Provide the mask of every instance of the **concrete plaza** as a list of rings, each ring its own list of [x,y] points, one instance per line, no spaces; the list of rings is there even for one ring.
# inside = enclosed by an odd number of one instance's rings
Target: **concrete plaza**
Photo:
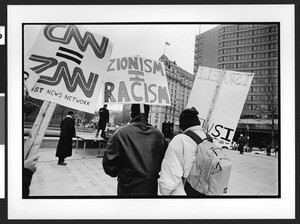
[[[56,149],[52,147],[40,148],[38,153],[40,157],[37,166],[37,170],[33,177],[30,189],[30,196],[116,196],[117,182],[116,178],[112,178],[104,173],[102,166],[102,157],[104,150],[103,148],[87,148],[84,152],[83,148],[73,149],[73,156],[66,159],[67,166],[58,166],[55,154]],[[278,196],[278,157],[273,156],[259,155],[248,152],[242,155],[237,151],[225,150],[226,154],[232,161],[232,167],[227,196]]]

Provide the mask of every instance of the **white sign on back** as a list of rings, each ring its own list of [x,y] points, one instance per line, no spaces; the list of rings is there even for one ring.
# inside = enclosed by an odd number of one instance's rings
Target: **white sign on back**
[[[187,107],[194,107],[198,110],[199,114],[198,116],[205,131],[209,133],[213,137],[223,140],[227,142],[231,142],[233,138],[250,86],[254,75],[253,73],[249,73],[234,71],[229,71],[216,69],[205,67],[199,67],[189,99]],[[205,123],[208,119],[209,123]]]
[[[95,112],[99,96],[103,76],[106,71],[112,50],[112,45],[108,38],[98,34],[92,33],[80,26],[58,24],[43,26],[31,50],[26,54],[24,64],[24,79],[27,79],[30,88],[35,79],[31,78],[39,74],[39,78],[33,87],[29,89],[29,95],[32,97],[53,102],[75,109],[91,113]]]

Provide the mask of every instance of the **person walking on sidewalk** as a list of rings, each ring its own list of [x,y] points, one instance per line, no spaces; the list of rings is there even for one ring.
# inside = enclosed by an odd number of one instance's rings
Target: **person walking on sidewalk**
[[[160,174],[159,185],[160,193],[163,195],[186,195],[191,193],[195,193],[195,191],[186,180],[184,184],[183,178],[184,180],[189,176],[194,162],[196,158],[197,146],[194,140],[185,134],[184,133],[188,131],[191,131],[197,134],[200,138],[204,139],[207,138],[206,133],[202,129],[200,125],[200,121],[198,117],[198,112],[194,107],[188,108],[182,111],[179,118],[179,126],[183,133],[177,135],[173,138],[169,144],[163,160]],[[196,191],[196,195],[205,197],[206,196]]]
[[[102,162],[105,173],[113,177],[118,177],[118,183],[117,192],[118,196],[157,196],[158,192],[158,181],[161,164],[167,145],[164,135],[157,129],[148,123],[149,105],[144,105],[144,113],[140,113],[140,104],[133,104],[131,107],[131,123],[115,131],[108,141]]]
[[[68,157],[72,156],[72,138],[76,136],[75,124],[74,113],[73,111],[70,111],[66,117],[61,121],[60,128],[61,128],[60,137],[57,148],[56,153],[56,157],[58,157],[58,165],[68,165],[64,161],[66,157]]]
[[[238,148],[240,152],[240,154],[244,154],[244,147],[246,143],[245,138],[244,139],[243,134],[241,134],[238,140]]]
[[[107,105],[105,104],[102,109],[101,107],[99,110],[99,119],[98,123],[97,132],[95,137],[97,138],[99,134],[99,133],[101,129],[101,135],[100,135],[103,139],[107,139],[106,134],[105,136],[105,132],[106,124],[109,123],[109,110],[107,109]]]

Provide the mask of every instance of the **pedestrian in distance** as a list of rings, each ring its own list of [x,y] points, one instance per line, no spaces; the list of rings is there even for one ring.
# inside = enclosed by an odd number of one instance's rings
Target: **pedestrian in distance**
[[[191,131],[198,135],[200,138],[204,139],[207,137],[205,132],[202,129],[200,125],[200,121],[198,117],[198,111],[194,108],[187,108],[181,112],[179,119],[179,126],[183,133],[177,135],[171,140],[169,144],[163,160],[160,174],[159,185],[160,193],[163,195],[186,195],[192,191],[195,191],[186,180],[190,174],[192,167],[196,157],[197,145],[195,141],[187,135],[185,134],[187,131]],[[201,195],[201,193],[197,191],[196,195],[205,197],[205,195]]]
[[[266,144],[266,154],[267,156],[271,156],[271,146],[268,144]]]
[[[157,129],[148,123],[149,105],[132,104],[131,109],[131,123],[115,131],[108,141],[105,149],[103,160],[103,166],[105,173],[113,177],[118,177],[117,196],[158,196],[158,179],[162,161],[167,145],[164,135]],[[144,114],[140,110],[140,106],[144,106]]]
[[[279,156],[279,148],[278,143],[275,147],[275,152],[274,150],[275,154],[275,156],[276,158],[278,154]]]
[[[35,155],[30,158],[29,158],[24,161],[23,174],[23,197],[26,198],[29,196],[30,190],[30,186],[33,174],[35,173],[37,168],[36,169],[36,164],[38,160],[39,156],[37,155]]]
[[[242,133],[238,139],[238,149],[240,153],[240,154],[244,154],[244,147],[246,143],[246,141],[244,137],[243,138],[243,134]]]
[[[101,130],[101,134],[100,135],[103,139],[107,139],[105,132],[106,124],[109,123],[109,109],[108,111],[107,106],[106,104],[101,108],[99,110],[99,119],[98,123],[97,132],[95,137],[97,138],[99,135],[100,130]]]
[[[61,131],[60,132],[60,136],[56,152],[56,157],[58,157],[58,165],[67,165],[67,163],[65,163],[65,158],[68,157],[72,156],[72,140],[76,135],[75,125],[75,121],[74,112],[70,111],[65,118],[61,121],[60,126]]]
[[[232,149],[235,150],[239,149],[238,148],[238,145],[234,140],[232,144]]]

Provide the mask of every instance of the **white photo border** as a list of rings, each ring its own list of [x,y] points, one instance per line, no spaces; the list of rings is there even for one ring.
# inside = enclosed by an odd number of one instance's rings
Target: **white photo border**
[[[8,5],[7,9],[8,79],[8,152],[8,194],[8,219],[157,219],[295,219],[295,104],[295,94],[294,90],[295,82],[295,14],[294,5],[281,5],[76,5],[62,5],[58,6],[52,5]],[[143,22],[184,22],[215,23],[230,22],[234,23],[241,22],[280,22],[280,38],[281,110],[281,144],[287,150],[282,152],[281,161],[281,198],[241,198],[217,199],[100,199],[22,199],[22,139],[22,110],[20,102],[22,101],[22,80],[20,74],[22,74],[22,23],[70,23]],[[223,209],[218,209],[218,214],[214,213],[218,207]]]

